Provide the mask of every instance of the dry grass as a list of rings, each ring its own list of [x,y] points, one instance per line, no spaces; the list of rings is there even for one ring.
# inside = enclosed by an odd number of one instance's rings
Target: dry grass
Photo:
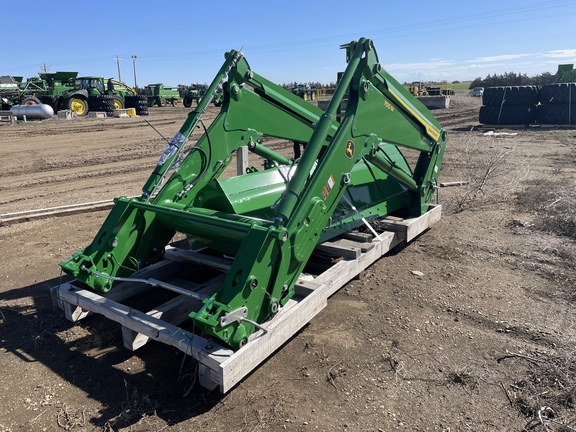
[[[512,157],[515,150],[508,141],[490,137],[475,137],[467,141],[462,147],[452,150],[449,163],[453,166],[453,176],[462,181],[463,185],[454,191],[454,195],[448,204],[451,209],[456,213],[472,209],[483,204],[489,204],[507,201],[518,189],[521,182],[526,176],[529,170],[528,165],[523,161],[519,163],[511,163]]]
[[[538,229],[555,234],[574,238],[576,235],[576,195],[573,187],[569,187],[565,184],[556,184],[550,180],[542,180],[534,183],[525,188],[522,192],[518,194],[517,201],[518,205],[524,210],[534,214],[534,226]]]

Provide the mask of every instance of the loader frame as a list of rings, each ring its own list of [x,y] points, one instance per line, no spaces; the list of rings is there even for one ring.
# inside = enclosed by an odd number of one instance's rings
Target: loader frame
[[[104,293],[129,280],[133,274],[163,259],[166,247],[177,231],[186,234],[194,251],[209,249],[221,258],[234,257],[217,292],[205,294],[187,293],[203,307],[188,312],[196,330],[236,350],[241,348],[294,298],[296,284],[318,244],[387,215],[408,218],[426,215],[435,191],[446,141],[446,133],[426,108],[411,95],[381,67],[371,40],[361,39],[342,46],[346,51],[348,65],[325,112],[252,71],[240,51],[226,52],[224,63],[202,100],[167,146],[138,198],[119,198],[91,245],[60,265],[65,272],[92,289]],[[269,161],[269,168],[261,171],[253,167],[244,175],[230,179],[220,178],[234,153],[243,146]],[[295,161],[266,147],[263,142],[267,136],[307,143],[301,159]],[[220,87],[223,91],[223,105],[220,113],[208,128],[202,120],[203,113]],[[150,285],[186,294],[187,289],[155,279],[146,281]],[[193,146],[187,144],[197,126],[203,126],[205,132]],[[399,148],[413,149],[417,155],[411,166]],[[346,100],[346,110],[340,109]]]
[[[136,308],[135,304],[147,297],[151,289],[150,285],[142,282],[123,282],[106,294],[95,293],[75,281],[64,283],[52,290],[53,301],[64,311],[66,318],[75,323],[95,313],[121,325],[124,348],[135,351],[151,341],[159,342],[180,350],[197,364],[199,385],[210,390],[217,388],[221,393],[227,393],[295,335],[321,311],[328,305],[329,298],[350,281],[361,277],[366,269],[394,248],[403,247],[441,219],[441,205],[432,205],[426,213],[420,216],[403,219],[388,217],[379,220],[376,233],[349,232],[317,245],[318,256],[313,257],[309,263],[310,267],[323,268],[313,276],[309,273],[301,274],[295,286],[295,294],[276,316],[251,335],[249,341],[242,349],[235,351],[208,336],[198,334],[188,318],[189,310],[200,310],[204,304],[183,293],[167,301]],[[184,286],[199,294],[213,292],[222,282],[224,275],[230,267],[231,261],[220,259],[205,253],[197,253],[175,247],[167,247],[164,260],[138,271],[133,277],[143,279],[155,278]],[[208,269],[217,269],[217,274],[200,284],[185,283],[186,273],[204,272]],[[330,256],[330,264],[326,265],[326,256]]]

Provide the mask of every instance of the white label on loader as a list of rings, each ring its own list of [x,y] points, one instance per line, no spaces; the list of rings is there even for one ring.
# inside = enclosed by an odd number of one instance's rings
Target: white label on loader
[[[185,137],[179,131],[173,138],[168,146],[166,147],[157,164],[157,166],[161,166],[182,146],[185,141]]]
[[[179,132],[171,139],[170,145],[174,146],[178,148],[181,148],[186,139],[184,135]]]

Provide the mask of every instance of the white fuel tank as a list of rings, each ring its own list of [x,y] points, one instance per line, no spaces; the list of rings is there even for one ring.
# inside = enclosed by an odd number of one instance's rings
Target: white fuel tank
[[[18,120],[22,120],[25,115],[27,120],[39,120],[51,118],[54,114],[53,108],[49,105],[45,104],[38,104],[34,105],[15,105],[10,108],[11,113],[16,116]]]

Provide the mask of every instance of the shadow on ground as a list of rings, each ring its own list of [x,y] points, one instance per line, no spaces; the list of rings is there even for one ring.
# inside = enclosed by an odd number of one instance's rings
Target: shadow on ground
[[[60,283],[60,277],[50,280],[0,293],[0,340],[8,355],[12,354],[26,364],[39,362],[64,380],[86,393],[87,397],[98,402],[101,406],[94,409],[99,414],[86,420],[95,426],[102,427],[107,430],[128,427],[148,416],[155,415],[170,425],[181,422],[208,411],[221,401],[223,396],[217,390],[208,391],[195,382],[195,363],[180,351],[168,346],[154,342],[149,343],[136,352],[132,352],[123,347],[121,330],[118,325],[98,315],[90,316],[76,325],[66,320],[61,310],[54,307],[49,290]],[[5,306],[23,298],[33,298],[33,305]]]

